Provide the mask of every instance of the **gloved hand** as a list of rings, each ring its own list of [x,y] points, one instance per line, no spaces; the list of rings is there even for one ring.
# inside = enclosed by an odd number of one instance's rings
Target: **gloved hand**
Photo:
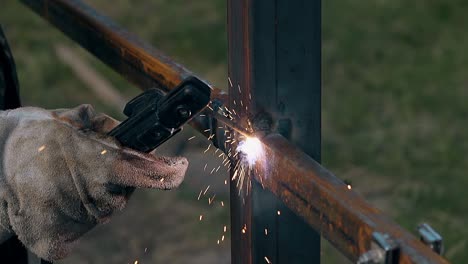
[[[176,158],[158,157],[121,147],[114,139],[104,135],[119,123],[105,114],[95,114],[93,108],[86,104],[70,110],[65,109],[52,111],[29,107],[0,112],[0,242],[15,233],[27,248],[45,260],[55,260],[65,257],[73,244],[78,238],[98,224],[107,222],[114,211],[123,209],[135,187],[141,188],[171,189],[178,186],[183,180],[188,164],[186,158]]]

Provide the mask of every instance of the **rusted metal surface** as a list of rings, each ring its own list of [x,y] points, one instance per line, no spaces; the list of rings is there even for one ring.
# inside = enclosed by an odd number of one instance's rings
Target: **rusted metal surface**
[[[263,139],[267,159],[265,165],[257,167],[261,172],[257,177],[262,177],[262,181],[265,188],[273,192],[295,212],[304,217],[309,224],[315,228],[336,247],[351,260],[356,261],[359,255],[369,249],[372,232],[376,231],[388,234],[401,245],[401,254],[400,263],[449,263],[444,259],[431,251],[429,247],[425,246],[414,236],[396,224],[377,209],[366,202],[363,197],[348,188],[346,184],[311,158],[293,146],[280,135],[270,134]]]
[[[98,13],[93,9],[81,1],[77,0],[56,0],[52,1],[42,0],[22,0],[22,2],[28,6],[59,29],[68,36],[127,79],[142,88],[145,89],[153,87],[159,87],[165,89],[174,87],[184,79],[192,74],[191,72],[167,57],[156,49],[141,41],[134,35],[122,29],[106,17]],[[221,90],[216,89],[214,95],[224,94]]]
[[[353,261],[357,260],[360,254],[369,249],[372,231],[376,231],[389,234],[401,244],[401,263],[447,263],[447,261],[433,252],[407,231],[398,226],[379,211],[370,205],[360,196],[346,186],[343,182],[281,136],[275,134],[271,134],[262,139],[268,162],[264,167],[258,168],[257,181],[261,178],[265,188],[271,191],[291,209]],[[118,27],[109,20],[77,0],[21,0],[26,4],[119,73],[143,89],[158,85],[172,89],[184,78],[192,74],[186,69],[170,60],[159,52]],[[204,112],[209,116],[195,120],[191,124],[206,136],[210,136],[205,130],[216,126],[218,121],[242,131],[242,125],[237,125],[208,109]],[[213,100],[223,104],[228,103],[226,93],[214,88]],[[240,84],[248,86],[249,82]]]

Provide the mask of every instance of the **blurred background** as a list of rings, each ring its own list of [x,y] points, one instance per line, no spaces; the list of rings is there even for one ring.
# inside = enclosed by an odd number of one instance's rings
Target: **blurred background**
[[[360,0],[328,0],[323,2],[323,164],[341,178],[352,182],[353,188],[407,229],[413,231],[420,222],[428,222],[443,235],[446,247],[445,257],[456,264],[468,259],[468,197],[466,189],[468,185],[468,54],[465,50],[468,45],[468,2],[460,0]],[[180,189],[171,191],[139,191],[126,209],[109,223],[89,233],[78,245],[73,255],[60,263],[152,263],[230,263],[228,188],[223,184],[228,175],[223,170],[210,174],[220,163],[213,151],[202,154],[209,143],[199,136],[187,142],[196,132],[187,127],[182,134],[158,151],[163,154],[188,156],[191,162],[187,179]],[[51,108],[73,107],[83,103],[93,104],[97,110],[122,118],[120,101],[129,99],[138,94],[138,90],[70,41],[59,32],[17,1],[7,0],[0,3],[0,22],[9,40],[17,65],[23,104]],[[86,2],[214,84],[225,88],[227,81],[226,4],[224,0],[154,0],[140,1],[118,0],[87,0]],[[324,241],[322,252],[324,263],[345,263],[342,257]],[[111,94],[117,100],[103,100],[102,92]],[[215,195],[215,203],[207,202]]]

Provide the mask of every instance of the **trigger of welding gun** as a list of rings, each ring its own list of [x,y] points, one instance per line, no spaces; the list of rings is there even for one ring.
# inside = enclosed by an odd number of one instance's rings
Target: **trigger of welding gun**
[[[107,134],[114,137],[124,146],[144,152],[150,152],[180,131],[182,126],[189,121],[207,106],[210,100],[211,90],[207,84],[195,77],[188,77],[182,83],[165,95],[159,89],[149,89],[133,99],[125,106],[124,113],[128,118]]]

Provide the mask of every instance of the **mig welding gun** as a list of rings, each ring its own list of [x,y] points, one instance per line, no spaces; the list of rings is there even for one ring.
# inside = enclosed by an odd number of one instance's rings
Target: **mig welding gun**
[[[124,109],[124,113],[128,118],[108,133],[109,135],[114,137],[124,146],[143,152],[150,152],[182,130],[182,126],[189,121],[206,107],[210,101],[211,89],[207,84],[197,78],[192,76],[185,79],[175,88],[165,95],[158,89],[149,89],[127,103]]]

